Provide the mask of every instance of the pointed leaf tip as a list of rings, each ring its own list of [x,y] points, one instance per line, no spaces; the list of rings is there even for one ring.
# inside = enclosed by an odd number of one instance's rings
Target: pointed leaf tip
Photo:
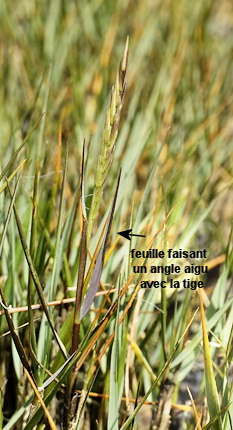
[[[129,36],[127,36],[126,41],[123,57],[122,62],[121,68],[123,72],[125,72],[127,68],[128,57],[129,43]]]

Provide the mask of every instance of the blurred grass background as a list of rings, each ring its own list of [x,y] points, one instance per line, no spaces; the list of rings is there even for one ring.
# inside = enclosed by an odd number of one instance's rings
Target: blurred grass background
[[[117,176],[121,165],[122,174],[110,245],[102,278],[102,288],[124,286],[132,273],[128,256],[129,244],[116,238],[116,232],[133,226],[136,233],[146,235],[146,241],[132,241],[131,247],[146,248],[172,208],[164,229],[150,246],[192,249],[207,249],[209,273],[205,295],[206,316],[216,346],[212,346],[211,354],[216,374],[220,409],[224,409],[232,399],[231,365],[232,355],[232,241],[231,236],[233,191],[232,187],[233,121],[232,116],[233,86],[233,5],[231,1],[146,0],[142,2],[120,1],[24,0],[20,2],[1,0],[0,7],[0,164],[2,172],[32,127],[40,120],[26,143],[6,173],[8,177],[23,160],[27,160],[22,170],[15,201],[26,239],[30,244],[32,201],[36,163],[39,159],[39,177],[34,245],[31,249],[34,264],[43,287],[46,301],[75,296],[70,288],[76,285],[80,255],[81,219],[79,204],[75,202],[76,188],[79,179],[83,140],[86,139],[85,186],[87,216],[90,210],[97,160],[111,91],[128,34],[130,39],[126,91],[113,160],[108,173],[98,216],[94,223],[89,249],[92,257],[112,200]],[[177,340],[187,326],[198,304],[197,294],[190,292],[184,297],[183,292],[162,298],[163,316],[153,308],[153,304],[160,306],[161,297],[158,291],[140,292],[135,298],[122,325],[116,330],[117,323],[133,293],[130,289],[115,310],[113,318],[85,359],[78,378],[78,388],[110,396],[108,414],[108,400],[101,398],[85,400],[83,411],[80,405],[72,428],[120,429],[132,414],[133,406],[129,401],[121,401],[122,396],[135,398],[140,380],[139,397],[148,391],[157,374],[161,370]],[[205,385],[199,313],[188,334],[163,374],[162,381],[147,398],[152,402],[164,401],[170,408],[164,423],[155,405],[144,405],[135,417],[134,428],[143,424],[147,428],[189,428],[204,428],[208,421],[203,411],[202,423],[195,422],[192,412],[187,418],[172,408],[171,404],[183,403],[189,398],[178,389],[188,375],[196,375],[199,384],[190,388],[197,391],[195,401],[200,410],[205,411]],[[0,273],[5,300],[14,307],[28,305],[28,268],[12,212],[3,242],[3,234],[11,199],[7,187],[0,195],[1,254]],[[14,414],[24,406],[30,392],[20,361],[9,335],[1,338],[2,429],[32,427],[33,410],[28,416],[23,410],[17,421]],[[34,314],[38,360],[53,373],[62,362],[55,345],[49,341],[51,335],[41,311]],[[62,307],[51,313],[51,318],[68,351],[70,347],[71,331],[67,316],[72,313],[72,305]],[[55,391],[47,405],[58,429],[62,420],[60,410],[64,401],[64,388]],[[81,355],[86,351],[85,336],[91,321],[96,328],[102,314],[89,313],[81,326]],[[68,142],[67,176],[63,187],[62,178],[65,169],[65,149],[59,150],[59,127],[61,123],[63,140]],[[27,325],[19,331],[22,342],[33,362]],[[13,315],[15,327],[29,322],[27,312]],[[117,293],[106,303],[101,297],[95,301],[95,308],[107,308],[118,298]],[[224,412],[221,417],[223,429],[232,429],[232,414]],[[45,373],[34,364],[34,375],[39,387],[46,378]],[[115,343],[104,351],[104,346],[115,330]],[[8,330],[4,314],[0,322],[2,335]],[[37,419],[36,428],[50,427]],[[115,363],[113,354],[120,357],[121,366]],[[38,296],[33,292],[33,302],[38,303]]]

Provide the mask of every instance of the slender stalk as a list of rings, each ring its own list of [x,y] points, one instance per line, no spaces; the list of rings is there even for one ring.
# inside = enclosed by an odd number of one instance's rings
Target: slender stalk
[[[72,337],[71,354],[78,350],[79,342],[80,325],[81,321],[80,315],[81,309],[84,281],[87,253],[87,220],[85,204],[84,195],[84,167],[85,147],[85,143],[84,141],[83,149],[81,169],[80,192],[81,203],[82,219],[82,231],[80,247],[80,251],[79,270],[77,284],[75,303],[72,332]],[[73,410],[72,403],[72,396],[77,375],[77,372],[74,366],[69,376],[67,384],[66,397],[66,403],[64,417],[64,424],[65,428],[68,428],[70,422],[72,422],[75,411]]]
[[[19,337],[16,332],[12,318],[8,311],[8,307],[4,296],[0,285],[0,294],[2,303],[4,307],[5,314],[9,329],[11,333],[13,341],[20,358],[22,364],[24,368],[28,371],[34,381],[34,376],[25,351],[22,343]]]
[[[78,279],[77,284],[75,305],[74,314],[73,326],[72,339],[71,353],[75,352],[78,348],[79,343],[80,321],[81,323],[80,314],[81,306],[83,290],[84,282],[85,271],[87,256],[87,227],[88,223],[87,221],[85,204],[84,195],[84,157],[85,143],[83,149],[82,163],[81,172],[81,178],[80,187],[81,199],[82,221],[82,232],[80,248],[80,257]]]
[[[32,276],[29,270],[28,285],[28,293],[27,297],[28,301],[28,313],[29,329],[30,347],[33,351],[32,358],[35,372],[37,368],[37,364],[34,359],[34,355],[37,355],[37,348],[35,332],[33,317],[32,306],[33,289],[33,285],[34,285]],[[36,221],[37,201],[38,183],[39,169],[39,165],[37,160],[35,171],[34,187],[33,196],[33,205],[31,219],[31,226],[30,249],[30,253],[33,259],[35,255],[35,250],[36,228]]]

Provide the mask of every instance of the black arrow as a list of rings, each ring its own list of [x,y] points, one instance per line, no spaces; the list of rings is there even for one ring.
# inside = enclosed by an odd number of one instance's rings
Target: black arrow
[[[143,235],[139,235],[131,233],[132,231],[132,229],[130,229],[120,232],[116,233],[118,234],[125,238],[129,240],[131,240],[131,236],[145,237],[147,237]]]

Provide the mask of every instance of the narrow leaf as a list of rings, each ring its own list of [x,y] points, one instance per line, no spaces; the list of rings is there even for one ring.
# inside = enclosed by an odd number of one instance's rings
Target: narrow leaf
[[[65,358],[67,358],[67,354],[64,346],[58,336],[54,328],[50,318],[45,299],[43,294],[43,290],[38,276],[34,266],[30,252],[24,235],[22,226],[16,207],[14,203],[13,207],[19,234],[21,242],[28,265],[40,300],[47,319],[58,345],[62,352]],[[12,199],[12,195],[9,185],[8,188]]]
[[[45,404],[36,386],[36,385],[30,375],[26,369],[25,368],[25,372],[28,379],[34,391],[36,396],[44,411],[46,417],[47,417],[50,427],[52,430],[56,430],[56,426]]]
[[[220,410],[218,400],[218,395],[216,383],[214,376],[208,338],[205,316],[201,289],[198,290],[199,295],[200,309],[201,314],[202,330],[203,339],[204,357],[204,361],[206,389],[207,402],[210,415],[211,419],[213,419],[219,414]],[[219,417],[218,420],[212,424],[212,430],[222,430],[222,425],[221,420]]]
[[[111,209],[109,215],[108,223],[104,240],[102,246],[98,255],[95,268],[94,268],[90,283],[83,305],[81,309],[81,320],[84,318],[90,308],[96,294],[99,284],[103,268],[104,260],[107,244],[108,239],[111,228],[112,221],[114,213],[116,202],[118,190],[120,181],[121,171],[118,176],[117,185]]]
[[[7,179],[7,180],[0,188],[0,194],[4,191],[7,186],[7,182],[10,182],[16,174],[19,171],[26,161],[26,159],[24,159],[19,165]]]
[[[31,129],[28,134],[24,139],[23,141],[17,149],[11,158],[11,159],[0,175],[0,180],[4,177],[10,168],[13,164],[19,153],[26,143],[30,137],[33,132],[34,131],[41,120],[44,114],[43,113],[35,124]]]
[[[32,371],[23,346],[19,337],[16,332],[13,321],[10,314],[9,314],[7,305],[4,296],[2,292],[1,285],[0,287],[0,291],[1,301],[4,306],[4,309],[6,318],[12,337],[15,346],[20,358],[21,362],[25,369],[29,370],[28,371],[31,375],[33,377]]]
[[[77,284],[75,304],[73,325],[72,342],[71,352],[77,350],[79,342],[80,320],[80,314],[82,295],[84,283],[85,269],[86,265],[87,253],[87,220],[85,204],[84,193],[84,167],[85,147],[85,143],[84,141],[83,150],[81,172],[80,191],[81,197],[82,219],[82,231],[80,249],[80,257],[78,279]]]

